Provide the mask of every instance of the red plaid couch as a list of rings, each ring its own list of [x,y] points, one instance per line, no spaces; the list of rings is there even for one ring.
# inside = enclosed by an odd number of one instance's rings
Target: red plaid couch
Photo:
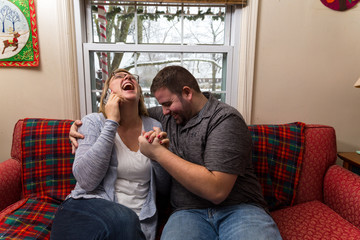
[[[336,145],[335,132],[332,127],[317,125],[306,125],[302,123],[293,123],[274,125],[249,125],[254,143],[253,157],[254,165],[266,199],[271,209],[271,213],[279,228],[283,239],[360,239],[360,177],[334,164],[336,159]],[[72,120],[31,119],[21,119],[15,124],[12,143],[11,158],[0,163],[0,239],[48,239],[50,234],[52,222],[56,209],[75,184],[71,171],[73,157],[68,137]],[[160,205],[162,224],[167,216],[162,215],[169,212]]]

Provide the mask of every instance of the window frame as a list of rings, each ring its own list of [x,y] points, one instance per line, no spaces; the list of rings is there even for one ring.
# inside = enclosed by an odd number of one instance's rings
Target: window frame
[[[78,71],[79,94],[80,110],[81,117],[92,112],[91,95],[90,61],[89,57],[91,51],[110,51],[131,52],[135,51],[140,52],[171,52],[194,53],[192,52],[210,53],[214,52],[227,54],[226,73],[226,97],[225,102],[238,109],[243,115],[246,122],[250,123],[251,117],[251,108],[255,47],[258,0],[249,1],[249,5],[244,8],[233,6],[227,9],[226,15],[232,14],[231,20],[227,16],[225,24],[230,24],[225,36],[230,36],[230,39],[225,39],[224,45],[218,46],[194,45],[196,46],[174,45],[175,46],[168,45],[165,50],[163,45],[149,44],[144,45],[126,44],[112,44],[90,43],[86,40],[91,36],[86,36],[86,32],[87,27],[92,27],[87,25],[86,12],[90,10],[86,8],[86,0],[73,0],[74,11],[76,47]]]

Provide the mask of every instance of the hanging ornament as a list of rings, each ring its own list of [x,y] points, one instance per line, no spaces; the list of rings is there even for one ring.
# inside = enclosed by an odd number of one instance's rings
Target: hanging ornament
[[[344,11],[349,9],[355,6],[360,0],[320,0],[325,6],[331,9],[338,11]]]

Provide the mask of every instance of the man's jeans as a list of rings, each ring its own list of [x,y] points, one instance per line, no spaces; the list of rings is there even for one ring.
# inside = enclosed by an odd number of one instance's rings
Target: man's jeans
[[[172,214],[165,226],[161,238],[163,240],[242,240],[282,239],[276,224],[271,217],[263,209],[253,205],[245,204],[216,208],[202,209],[180,210]]]
[[[122,205],[102,199],[74,199],[70,198],[63,203],[59,208],[55,216],[51,232],[51,240],[63,240],[70,239],[74,240],[105,239],[115,239],[132,240],[145,239],[144,235],[141,229],[139,219],[134,211]]]

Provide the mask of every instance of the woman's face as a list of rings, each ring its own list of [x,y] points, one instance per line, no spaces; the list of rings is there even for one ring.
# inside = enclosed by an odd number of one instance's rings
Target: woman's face
[[[132,75],[125,72],[119,72],[114,74],[109,83],[109,87],[112,92],[112,93],[116,94],[120,97],[124,98],[128,100],[136,100],[138,101],[140,97],[140,88],[137,75]]]

